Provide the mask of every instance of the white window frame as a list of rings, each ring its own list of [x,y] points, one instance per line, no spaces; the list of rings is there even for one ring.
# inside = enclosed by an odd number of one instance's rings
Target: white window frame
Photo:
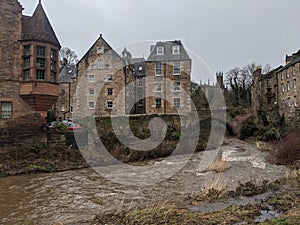
[[[156,55],[164,55],[164,49],[165,51],[164,46],[157,46],[156,51]]]
[[[89,88],[89,96],[94,96],[95,92],[94,88]]]
[[[95,108],[95,102],[93,101],[89,101],[88,104],[88,109],[90,110],[94,110]]]
[[[180,54],[180,46],[179,45],[176,45],[172,46],[172,54]]]
[[[173,64],[173,75],[181,75],[181,62],[179,61],[174,61]],[[178,64],[179,62],[179,66],[178,68]],[[176,71],[179,70],[179,72]]]
[[[162,76],[162,63],[156,63],[155,66],[155,76]],[[160,65],[160,68],[158,68],[158,65]],[[156,73],[159,71],[160,71],[160,73]]]
[[[112,108],[113,110],[113,101],[107,101],[107,107],[106,105],[107,109],[111,110]]]
[[[180,92],[181,90],[180,82],[176,81],[175,83],[174,81],[174,91],[176,92]]]
[[[173,101],[174,108],[175,107],[177,108],[181,106],[181,99],[179,98],[174,98]],[[178,100],[179,100],[179,101],[178,102]],[[179,103],[179,104],[178,105],[178,103]]]
[[[89,82],[95,82],[95,75],[88,75],[89,77]]]
[[[162,84],[160,83],[155,83],[155,92],[158,93],[162,92]]]

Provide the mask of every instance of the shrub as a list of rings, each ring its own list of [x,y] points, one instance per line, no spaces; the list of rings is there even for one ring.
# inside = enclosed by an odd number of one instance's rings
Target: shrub
[[[280,134],[278,130],[274,128],[271,128],[271,129],[265,132],[264,135],[264,141],[272,141],[279,140],[280,138]]]
[[[289,164],[291,165],[295,163],[299,160],[300,160],[300,137],[299,139],[300,133],[300,128],[298,128],[290,132],[280,141],[275,142],[274,146],[275,150],[270,152],[269,159],[272,162],[276,164],[285,165]]]
[[[257,129],[256,126],[255,126],[252,124],[245,124],[241,127],[240,134],[240,139],[243,140],[244,140],[252,136]]]

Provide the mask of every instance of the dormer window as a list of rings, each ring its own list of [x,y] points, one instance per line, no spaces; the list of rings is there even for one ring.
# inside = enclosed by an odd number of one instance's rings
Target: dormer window
[[[164,46],[157,46],[157,53],[156,51],[157,55],[164,55]]]
[[[174,46],[172,46],[172,54],[180,54],[180,46],[178,45]]]

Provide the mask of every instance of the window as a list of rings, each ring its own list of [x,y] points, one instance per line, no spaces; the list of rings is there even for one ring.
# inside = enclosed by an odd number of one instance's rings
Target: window
[[[155,84],[155,92],[161,92],[162,90],[162,84]]]
[[[105,68],[108,69],[110,68],[110,64],[105,64]]]
[[[156,63],[155,66],[155,75],[158,76],[162,76],[162,64],[160,63]]]
[[[172,54],[180,54],[180,46],[178,45],[174,46],[172,46]]]
[[[45,81],[45,71],[43,70],[36,70],[36,80],[39,81]]]
[[[92,96],[94,95],[94,90],[95,89],[91,88],[89,90],[89,95]]]
[[[26,81],[30,81],[30,70],[24,70],[23,73],[23,80]]]
[[[98,47],[97,50],[97,54],[102,54],[104,52],[102,47]]]
[[[108,101],[107,104],[107,109],[112,109],[113,107],[113,102],[112,101]]]
[[[94,82],[95,80],[95,76],[93,75],[89,75],[89,82]]]
[[[180,75],[181,71],[180,70],[180,61],[175,61],[173,65],[173,74],[176,75]]]
[[[99,70],[103,69],[103,64],[102,60],[99,60],[98,63],[98,68]]]
[[[283,92],[285,92],[285,88],[284,84],[281,84],[282,93]]]
[[[292,106],[291,105],[291,101],[289,97],[288,100],[287,104],[288,102],[288,107]]]
[[[92,64],[91,68],[94,70],[97,69],[97,65],[96,64]]]
[[[28,58],[24,58],[24,66],[25,68],[29,68],[30,66],[30,57],[26,57]]]
[[[108,95],[112,95],[113,93],[113,88],[109,88],[107,89],[108,93],[107,91]]]
[[[179,107],[180,105],[180,98],[174,98],[173,102],[174,100],[174,105],[175,107]]]
[[[56,51],[57,50],[51,49],[51,54],[50,52],[51,56],[50,54],[52,60],[56,60],[56,54],[57,56]]]
[[[174,91],[180,91],[180,82],[175,82],[174,85]]]
[[[112,74],[108,74],[107,77],[107,81],[109,81],[109,82],[113,81],[113,75]]]
[[[297,87],[296,79],[294,79],[293,82],[293,87],[295,91]]]
[[[30,45],[26,45],[25,47],[24,45],[24,56],[30,56],[31,55],[30,48],[31,50],[31,46]]]
[[[296,108],[297,104],[297,98],[298,97],[294,96],[294,105]]]
[[[65,89],[62,89],[61,92],[61,97],[64,97],[65,95]]]
[[[281,73],[281,79],[284,80],[284,73]]]
[[[156,106],[156,108],[161,108],[162,106],[162,102],[160,98],[158,98],[155,100]]]
[[[51,60],[51,69],[52,71],[56,71],[56,62]]]
[[[141,78],[139,79],[138,80],[138,85],[139,87],[143,87],[143,79]]]
[[[73,106],[70,107],[70,112],[73,113],[74,111]]]
[[[290,82],[288,80],[287,85],[287,91],[290,91]]]
[[[139,96],[138,106],[143,106],[143,100],[142,96]]]
[[[268,89],[269,88],[271,87],[271,79],[269,77],[266,81]]]
[[[297,72],[294,66],[293,71],[293,76],[295,76]]]
[[[8,119],[12,118],[12,102],[1,102],[1,118],[4,119]]]
[[[63,102],[61,105],[61,111],[64,112],[65,111],[65,107]]]
[[[94,101],[89,101],[88,105],[88,109],[91,110],[95,109],[95,105]]]
[[[36,49],[36,55],[39,56],[45,56],[46,54],[46,48],[42,46],[37,46]]]
[[[50,82],[55,83],[56,81],[56,72],[51,71],[50,76]]]
[[[45,59],[43,58],[36,58],[36,67],[39,68],[45,68]]]
[[[157,55],[164,55],[164,46],[157,46],[157,53],[156,51]]]

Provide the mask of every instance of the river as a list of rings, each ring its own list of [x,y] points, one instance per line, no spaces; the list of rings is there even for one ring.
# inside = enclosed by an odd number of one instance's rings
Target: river
[[[65,224],[83,220],[89,220],[95,215],[104,212],[119,210],[123,208],[145,205],[157,202],[161,202],[168,201],[172,199],[183,199],[187,194],[197,192],[201,189],[201,185],[207,180],[220,175],[210,172],[199,172],[199,162],[204,154],[198,152],[190,160],[188,164],[175,175],[163,181],[153,185],[147,186],[140,185],[126,186],[116,183],[102,177],[92,169],[85,169],[49,174],[39,174],[0,178],[0,224],[7,225],[14,225],[37,224],[42,225]],[[272,181],[280,178],[284,176],[286,172],[285,167],[271,165],[263,160],[262,153],[257,151],[253,146],[235,139],[228,139],[226,144],[221,149],[223,153],[223,158],[231,163],[230,169],[223,173],[228,183],[228,188],[233,188],[240,182],[247,181],[251,179]],[[139,163],[135,166],[142,166],[146,164],[154,164],[159,163],[161,167],[167,169],[179,165],[183,156],[178,156],[170,157],[166,160],[160,159]],[[122,164],[116,168],[122,172]],[[117,169],[112,166],[104,169]]]

